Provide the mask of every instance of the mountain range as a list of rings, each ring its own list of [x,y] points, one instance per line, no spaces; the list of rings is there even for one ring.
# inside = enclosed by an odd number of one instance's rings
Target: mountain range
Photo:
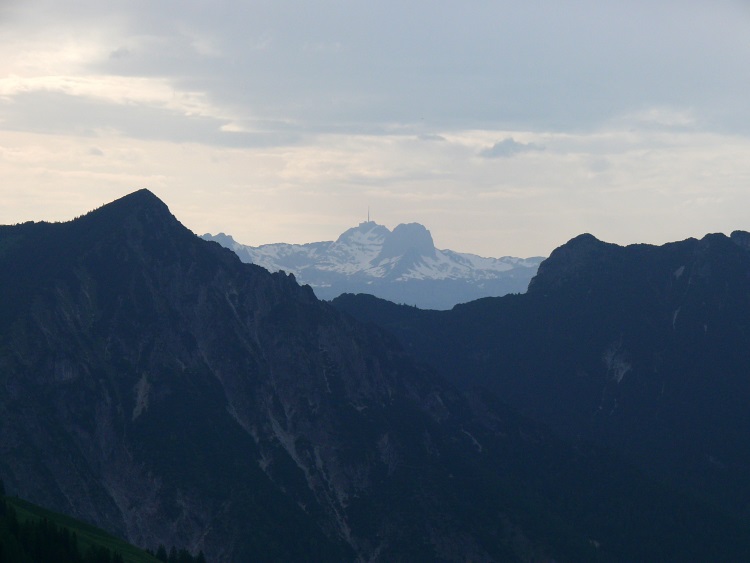
[[[387,329],[417,358],[463,389],[478,387],[496,394],[517,411],[549,427],[566,440],[590,442],[608,449],[671,487],[685,491],[745,520],[750,518],[750,374],[750,233],[737,231],[728,236],[719,233],[660,246],[642,245],[623,247],[601,241],[590,235],[580,235],[554,251],[541,265],[526,294],[479,300],[442,312],[402,307],[364,295],[339,297],[333,304],[362,320]]]
[[[738,561],[750,558],[750,526],[744,512],[746,414],[737,407],[745,402],[748,274],[743,234],[676,245],[674,254],[621,252],[588,236],[564,245],[542,264],[528,294],[483,299],[445,311],[424,311],[366,297],[344,296],[328,304],[287,274],[244,263],[231,251],[193,235],[154,194],[142,189],[68,223],[28,223],[0,227],[0,476],[9,494],[96,525],[139,546],[178,545],[211,561]],[[639,458],[682,430],[698,434],[674,442],[667,452],[687,465],[673,477]],[[589,410],[592,396],[601,400],[604,424]],[[652,406],[662,384],[669,403]],[[627,439],[647,442],[644,450],[629,449]],[[652,377],[654,368],[671,369]]]
[[[259,265],[273,272],[284,271],[293,274],[300,283],[310,285],[319,298],[329,300],[343,293],[368,293],[394,302],[408,304],[427,309],[451,309],[454,305],[482,297],[524,292],[543,258],[537,257],[523,259],[514,257],[486,258],[471,254],[436,249],[430,231],[418,223],[400,224],[391,231],[387,227],[368,220],[341,234],[336,241],[296,244],[277,243],[255,247],[243,245],[224,233],[203,235],[204,239],[214,241],[234,251],[242,261]]]

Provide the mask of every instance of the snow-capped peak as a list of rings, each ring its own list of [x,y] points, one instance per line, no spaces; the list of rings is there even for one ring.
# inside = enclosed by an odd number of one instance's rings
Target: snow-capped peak
[[[213,240],[235,251],[243,261],[255,263],[272,271],[283,270],[294,274],[298,281],[311,285],[320,297],[329,298],[361,286],[369,293],[378,293],[376,289],[386,283],[431,282],[461,283],[475,286],[472,295],[480,296],[502,294],[511,291],[524,291],[542,258],[521,259],[512,257],[490,258],[435,248],[430,231],[419,223],[400,224],[391,231],[387,228],[372,221],[366,221],[344,232],[334,241],[298,245],[281,243],[252,247],[239,244],[230,235],[203,235],[204,239]]]

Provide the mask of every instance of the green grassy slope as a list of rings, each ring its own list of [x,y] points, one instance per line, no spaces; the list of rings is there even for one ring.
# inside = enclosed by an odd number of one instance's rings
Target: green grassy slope
[[[91,547],[104,548],[120,555],[125,563],[159,563],[158,559],[144,551],[133,546],[124,541],[109,534],[98,528],[72,518],[48,510],[18,498],[5,497],[6,506],[15,510],[18,522],[23,523],[29,521],[45,519],[52,524],[76,534],[78,541],[78,546],[81,553],[86,553]],[[2,528],[2,521],[0,521],[0,528]]]

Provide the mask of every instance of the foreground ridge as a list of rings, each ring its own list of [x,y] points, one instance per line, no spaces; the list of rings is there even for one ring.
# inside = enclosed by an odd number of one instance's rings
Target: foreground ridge
[[[393,335],[318,300],[309,287],[300,286],[293,276],[242,263],[233,252],[192,235],[157,198],[141,191],[66,224],[37,223],[0,228],[0,476],[10,490],[37,504],[92,523],[139,546],[179,545],[212,561],[374,561],[683,560],[693,558],[745,559],[750,535],[743,521],[705,501],[661,485],[618,457],[590,444],[570,441],[508,407],[492,393],[463,390],[405,351]],[[442,355],[465,353],[475,362],[485,359],[463,340],[443,346]],[[428,314],[437,321],[449,313],[408,308],[411,314]],[[482,301],[456,308],[455,314],[484,306]],[[529,294],[499,299],[517,303],[533,298]]]
[[[541,264],[525,295],[475,301],[437,315],[359,296],[343,296],[332,303],[363,321],[371,321],[392,332],[416,357],[462,388],[480,387],[497,394],[512,407],[555,430],[564,439],[599,444],[675,489],[704,500],[734,518],[747,519],[750,514],[750,447],[746,439],[750,426],[745,405],[750,401],[750,243],[750,233],[735,230],[730,237],[717,233],[658,246],[640,244],[624,247],[600,241],[590,234],[580,235],[559,248]]]

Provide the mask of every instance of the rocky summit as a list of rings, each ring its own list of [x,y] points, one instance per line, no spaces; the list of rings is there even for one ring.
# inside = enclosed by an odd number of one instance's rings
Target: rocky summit
[[[233,252],[191,234],[150,191],[141,190],[67,223],[29,223],[0,227],[0,476],[8,493],[97,525],[145,549],[174,544],[213,561],[525,561],[744,560],[748,554],[747,525],[707,501],[661,485],[618,456],[584,441],[570,442],[511,408],[490,391],[464,391],[409,354],[393,335],[318,300],[309,287],[300,286],[292,276],[241,262]],[[613,375],[620,360],[617,349],[612,357]],[[685,279],[702,275],[685,267]],[[622,384],[636,380],[625,373]]]

